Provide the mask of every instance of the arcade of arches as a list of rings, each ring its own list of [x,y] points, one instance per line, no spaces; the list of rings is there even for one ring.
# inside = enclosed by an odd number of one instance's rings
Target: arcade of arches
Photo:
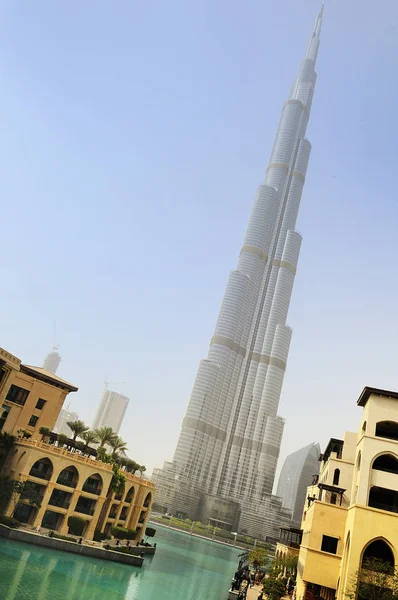
[[[136,540],[141,540],[144,535],[153,500],[154,484],[149,481],[125,472],[126,484],[122,491],[115,492],[110,488],[113,474],[111,465],[34,440],[22,439],[16,442],[13,452],[7,461],[4,471],[12,477],[31,482],[41,497],[41,504],[39,508],[20,502],[15,509],[15,518],[31,526],[54,530],[62,534],[68,534],[68,520],[70,516],[79,517],[85,521],[83,536],[92,540],[95,530],[108,533],[112,526],[120,526],[137,531]],[[6,514],[11,515],[14,507],[10,501]]]

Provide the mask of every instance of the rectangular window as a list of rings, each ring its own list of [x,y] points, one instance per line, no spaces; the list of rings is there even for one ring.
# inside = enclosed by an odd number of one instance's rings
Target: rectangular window
[[[322,543],[321,550],[328,553],[335,554],[337,553],[338,539],[339,538],[330,537],[332,536],[323,535],[322,539]]]
[[[32,415],[29,421],[28,425],[32,427],[35,427],[39,419],[39,417],[34,415]]]
[[[39,398],[36,404],[36,407],[34,408],[41,410],[44,406],[46,402],[44,399]]]
[[[24,405],[29,394],[29,390],[13,385],[11,385],[6,397],[6,400],[8,400],[15,403],[23,406]]]

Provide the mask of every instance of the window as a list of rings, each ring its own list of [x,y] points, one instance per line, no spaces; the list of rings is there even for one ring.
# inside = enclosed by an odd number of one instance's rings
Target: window
[[[335,469],[333,479],[333,485],[338,486],[339,484],[340,473],[340,469]]]
[[[43,409],[44,406],[46,402],[44,399],[39,398],[36,404],[36,406],[35,408],[40,410]]]
[[[337,501],[337,494],[333,493],[331,495],[330,503],[334,505],[336,505]]]
[[[29,391],[23,388],[13,385],[11,385],[6,397],[6,400],[13,402],[22,406],[24,405],[29,394]]]
[[[337,552],[338,538],[330,537],[332,536],[323,535],[322,539],[322,543],[321,550],[332,554],[336,554]]]
[[[35,427],[39,419],[39,417],[34,415],[32,415],[29,421],[28,425],[32,427]]]

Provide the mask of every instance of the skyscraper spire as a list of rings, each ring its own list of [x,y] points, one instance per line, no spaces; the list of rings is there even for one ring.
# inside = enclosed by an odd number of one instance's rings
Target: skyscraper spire
[[[225,502],[239,503],[243,507],[241,519],[246,519],[244,526],[249,532],[249,515],[256,513],[258,526],[259,507],[268,505],[263,514],[269,514],[269,506],[285,421],[277,414],[292,332],[286,324],[287,315],[299,257],[301,238],[295,227],[311,149],[311,145],[305,137],[316,81],[315,64],[318,52],[324,3],[322,4],[298,75],[283,108],[264,183],[259,186],[236,269],[231,272],[207,358],[200,363],[171,467],[167,467],[167,478],[173,471],[179,489],[163,501],[170,511],[183,510],[192,518],[200,518],[206,511],[207,499],[215,496]]]

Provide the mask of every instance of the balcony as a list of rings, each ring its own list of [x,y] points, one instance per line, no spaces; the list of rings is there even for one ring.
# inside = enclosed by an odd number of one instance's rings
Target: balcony
[[[90,516],[94,515],[95,509],[95,507],[93,508],[86,506],[82,506],[76,505],[75,509],[75,512],[78,512],[83,514],[90,515]]]
[[[70,500],[66,498],[50,498],[50,499],[48,503],[49,505],[65,509],[68,509],[70,505]]]
[[[85,483],[82,489],[83,492],[92,493],[90,494],[100,495],[101,492],[101,488],[98,486],[93,485],[86,483]]]
[[[77,482],[72,480],[69,478],[65,476],[59,476],[57,480],[57,484],[72,488],[76,488],[76,486]]]
[[[44,471],[40,469],[34,468],[33,467],[30,471],[29,475],[33,477],[39,478],[48,481],[51,479],[52,472],[50,471]]]

